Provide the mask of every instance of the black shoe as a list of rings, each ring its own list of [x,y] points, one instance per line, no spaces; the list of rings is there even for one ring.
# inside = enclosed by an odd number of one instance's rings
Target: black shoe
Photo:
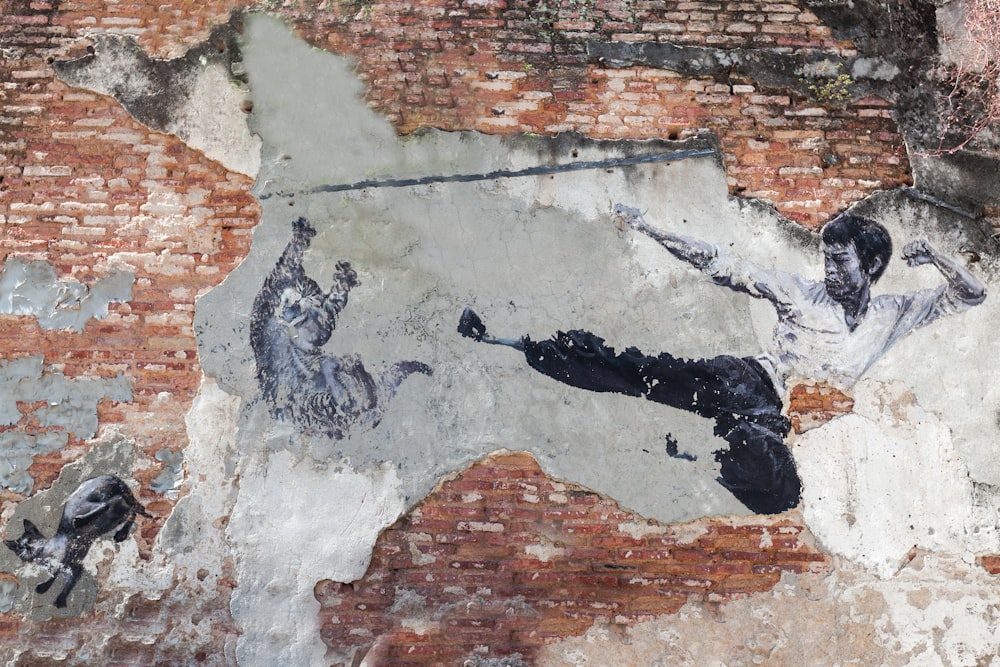
[[[471,308],[467,307],[461,315],[457,330],[462,336],[473,339],[480,342],[486,334],[486,328],[480,317]]]

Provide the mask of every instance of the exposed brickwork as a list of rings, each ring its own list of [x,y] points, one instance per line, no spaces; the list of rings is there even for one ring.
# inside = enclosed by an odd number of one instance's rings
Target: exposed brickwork
[[[995,575],[1000,574],[1000,555],[994,555],[990,556],[982,556],[979,560],[982,567],[991,574]]]
[[[835,41],[814,15],[792,3],[686,2],[580,3],[464,2],[457,6],[444,0],[425,2],[336,3],[329,11],[310,12],[297,25],[304,36],[325,49],[357,57],[359,76],[369,84],[369,102],[405,132],[422,126],[490,132],[579,133],[596,138],[681,138],[709,130],[720,138],[731,192],[772,202],[783,215],[813,228],[871,192],[911,183],[908,160],[888,104],[877,98],[859,99],[844,108],[826,107],[784,91],[764,90],[758,83],[732,75],[691,78],[668,70],[645,68],[605,69],[587,62],[584,43],[589,39],[662,41],[720,48],[762,48],[784,53],[812,50],[838,55],[853,54],[852,44]],[[553,26],[543,20],[549,6],[558,7],[559,20]]]
[[[822,571],[829,567],[825,557],[812,545],[797,513],[742,521],[706,520],[673,527],[642,519],[599,494],[547,477],[529,454],[506,454],[490,457],[444,483],[407,516],[385,531],[378,541],[367,576],[350,585],[321,581],[315,591],[321,606],[322,636],[333,657],[350,663],[354,654],[374,648],[374,665],[458,665],[486,646],[490,657],[520,653],[530,665],[533,650],[553,638],[582,634],[599,618],[622,624],[677,611],[692,595],[715,603],[770,589],[784,572]]]
[[[161,448],[179,449],[187,445],[184,420],[201,378],[192,326],[195,296],[217,284],[245,257],[260,207],[249,193],[251,179],[229,172],[173,137],[152,132],[129,117],[115,100],[68,87],[54,78],[51,59],[85,53],[85,32],[106,27],[139,36],[147,48],[169,52],[206,37],[209,22],[228,19],[229,6],[213,9],[201,3],[166,5],[0,1],[0,260],[12,254],[24,260],[43,260],[53,265],[60,279],[91,283],[115,269],[131,270],[137,277],[129,303],[112,303],[108,317],[90,322],[82,333],[43,330],[33,317],[0,317],[0,346],[5,360],[44,353],[46,366],[70,378],[127,376],[131,382],[133,402],[102,401],[98,410],[102,430],[114,425],[138,447],[140,498],[158,519],[140,521],[134,535],[145,558],[173,503],[148,490],[150,480],[161,468],[152,455]],[[142,613],[121,618],[105,610],[132,609],[138,600],[113,598],[118,592],[101,588],[97,608],[82,618],[28,624],[9,614],[0,614],[4,658],[24,650],[13,665],[71,664],[91,664],[95,654],[103,665],[189,664],[199,651],[214,664],[227,663],[219,649],[224,638],[233,634],[228,607],[229,585],[207,586],[201,599],[190,599],[190,588],[169,594]],[[84,455],[89,443],[71,438],[68,448],[36,458],[31,470],[37,491],[50,485],[65,464]],[[34,405],[22,405],[27,415],[12,428],[34,433],[44,429],[33,415]],[[6,511],[24,497],[2,489],[0,499]],[[152,640],[173,635],[178,640],[172,648]],[[112,642],[95,653],[93,643],[103,636]],[[209,583],[226,577],[213,572]]]
[[[819,426],[838,416],[849,413],[853,410],[854,402],[853,398],[835,387],[820,383],[810,383],[794,385],[789,393],[789,401],[788,414],[795,432],[801,434],[808,430]]]

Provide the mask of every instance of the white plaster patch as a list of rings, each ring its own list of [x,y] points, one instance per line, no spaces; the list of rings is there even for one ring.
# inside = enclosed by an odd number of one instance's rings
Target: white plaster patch
[[[215,62],[200,70],[195,78],[188,102],[178,113],[170,130],[192,147],[201,151],[230,170],[255,178],[261,165],[261,139],[250,132],[246,114],[241,108],[245,101],[246,92],[234,84],[223,65]]]
[[[656,522],[646,522],[632,521],[630,522],[623,522],[618,524],[618,530],[627,534],[634,539],[641,539],[651,534],[663,533],[663,525]]]
[[[563,548],[551,543],[534,543],[526,546],[524,551],[527,555],[535,558],[542,562],[548,562],[553,559],[564,556],[567,551]]]
[[[188,473],[181,488],[181,496],[157,537],[153,553],[156,558],[165,560],[175,578],[184,584],[169,588],[165,594],[171,596],[211,596],[216,594],[216,583],[224,574],[230,552],[225,533],[225,519],[231,511],[236,491],[232,460],[236,442],[236,418],[241,401],[238,397],[227,394],[211,379],[205,378],[185,420],[189,442],[184,451],[184,465]],[[207,620],[199,621],[193,613],[190,618],[178,618],[171,631],[172,641],[213,645],[231,664],[235,659],[235,637],[228,636],[224,645],[219,645],[219,638],[212,635],[212,623]],[[122,565],[120,577],[124,582],[131,575],[130,570],[142,571],[144,561],[119,559]],[[133,587],[148,597],[153,597],[151,590]]]
[[[1000,596],[995,577],[954,557],[917,558],[900,575],[885,581],[859,567],[845,564],[830,575],[785,575],[771,591],[718,605],[692,600],[676,614],[664,615],[652,621],[629,625],[625,619],[615,619],[615,623],[599,622],[583,636],[568,639],[543,647],[534,663],[539,667],[578,667],[582,665],[672,665],[688,667],[764,664],[774,667],[800,667],[804,665],[873,665],[920,667],[987,664],[1000,648]]]
[[[856,385],[854,413],[834,420],[797,438],[792,448],[803,484],[803,513],[806,524],[826,550],[860,563],[882,577],[892,577],[906,562],[913,547],[957,554],[995,552],[999,547],[996,518],[975,507],[973,489],[966,466],[953,448],[949,429],[933,415],[920,408],[910,392],[901,385],[866,380]]]
[[[147,239],[145,250],[152,251],[172,250],[188,253],[212,253],[218,246],[219,227],[206,223],[213,210],[203,206],[208,191],[196,190],[182,194],[153,184],[150,189],[146,203],[138,207],[142,214],[134,216],[121,226],[120,234],[141,236]]]
[[[242,666],[299,665],[320,664],[326,651],[319,634],[319,604],[313,593],[316,582],[325,579],[351,583],[365,574],[377,536],[401,514],[405,506],[394,467],[390,465],[365,473],[348,470],[338,471],[307,458],[298,459],[288,451],[250,453],[239,462],[239,495],[228,526],[228,536],[238,562],[237,588],[233,592],[232,611],[242,633],[238,641],[237,656]]]

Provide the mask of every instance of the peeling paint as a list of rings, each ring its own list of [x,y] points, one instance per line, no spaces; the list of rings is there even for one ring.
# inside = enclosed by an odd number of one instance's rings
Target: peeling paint
[[[535,663],[538,667],[581,667],[585,665],[675,665],[688,667],[763,664],[779,667],[799,667],[804,664],[857,666],[920,667],[988,664],[1000,649],[1000,599],[994,578],[981,569],[953,557],[919,554],[905,570],[888,579],[877,578],[862,568],[843,562],[831,575],[785,574],[773,590],[722,604],[691,600],[676,614],[630,625],[602,620],[583,636],[556,642],[542,649]]]
[[[65,446],[69,435],[83,440],[96,435],[98,425],[97,405],[101,400],[132,401],[131,385],[129,379],[120,373],[113,378],[92,377],[66,378],[61,372],[45,367],[43,356],[30,356],[8,361],[0,361],[0,425],[9,426],[18,424],[25,416],[18,403],[44,403],[29,413],[44,430],[40,433],[27,433],[20,429],[0,432],[0,485],[25,494],[30,493],[34,481],[27,470],[35,455],[55,451]]]
[[[56,74],[66,83],[114,97],[138,120],[153,129],[173,134],[231,170],[254,177],[260,168],[260,140],[251,134],[246,123],[246,90],[240,80],[242,69],[233,26],[218,27],[211,38],[181,57],[169,60],[150,59],[131,39],[112,35],[94,35],[94,53],[78,60],[55,63]]]
[[[942,421],[919,406],[912,393],[902,384],[863,380],[855,389],[855,413],[840,417],[797,438],[793,449],[804,483],[803,501],[805,521],[825,549],[866,567],[879,577],[890,578],[908,564],[913,548],[935,551],[973,560],[976,554],[1000,552],[1000,521],[990,505],[974,500],[974,489],[967,467],[954,449],[950,431]]]
[[[46,261],[32,261],[26,262],[8,256],[0,273],[0,314],[34,316],[43,329],[68,329],[81,332],[90,319],[99,319],[107,316],[109,304],[113,302],[125,303],[132,298],[132,289],[135,279],[133,273],[122,271],[113,271],[95,281],[89,287],[77,281],[58,279],[55,268]]]

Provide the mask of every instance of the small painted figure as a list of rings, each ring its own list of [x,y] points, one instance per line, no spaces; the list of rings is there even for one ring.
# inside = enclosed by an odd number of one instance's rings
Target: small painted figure
[[[68,597],[83,571],[83,561],[94,541],[104,534],[112,532],[114,542],[122,542],[128,537],[137,514],[151,518],[143,506],[136,500],[128,486],[118,477],[106,475],[84,480],[67,499],[56,534],[51,538],[46,538],[32,522],[27,519],[23,520],[24,532],[18,540],[5,540],[5,544],[22,560],[36,563],[50,572],[51,578],[35,587],[38,594],[45,594],[60,575],[64,575],[65,583],[55,601],[56,608],[66,608]]]
[[[514,339],[490,336],[478,314],[467,308],[460,318],[458,333],[481,342],[511,347],[523,353],[530,367],[563,383],[596,392],[615,392],[648,399],[715,420],[715,433],[729,444],[714,454],[720,465],[719,482],[755,513],[777,513],[797,506],[801,488],[790,451],[784,442],[791,424],[783,414],[785,383],[790,377],[819,380],[848,388],[902,336],[945,315],[959,313],[985,300],[985,286],[970,272],[920,239],[905,245],[902,255],[909,266],[934,265],[945,279],[940,287],[897,295],[870,295],[871,286],[882,276],[893,250],[887,229],[876,222],[845,213],[826,224],[821,232],[825,270],[823,283],[796,275],[764,269],[730,254],[726,248],[652,228],[636,209],[617,204],[614,209],[618,221],[653,239],[673,255],[707,274],[716,284],[771,302],[777,312],[772,351],[755,357],[721,356],[709,359],[681,359],[664,352],[652,357],[631,346],[619,354],[596,335],[585,331],[558,332],[552,339],[536,342],[526,336]]]
[[[303,256],[316,232],[306,219],[300,218],[293,222],[293,236],[254,301],[251,318],[250,341],[256,360],[258,384],[274,418],[289,419],[308,432],[319,432],[341,440],[356,426],[374,427],[379,423],[387,405],[404,379],[414,373],[432,374],[432,369],[424,363],[413,361],[396,362],[376,378],[366,369],[358,354],[333,355],[322,350],[336,326],[337,317],[347,304],[349,291],[360,284],[356,273],[347,261],[337,262],[331,290],[324,292],[315,280],[306,275],[302,263]]]

